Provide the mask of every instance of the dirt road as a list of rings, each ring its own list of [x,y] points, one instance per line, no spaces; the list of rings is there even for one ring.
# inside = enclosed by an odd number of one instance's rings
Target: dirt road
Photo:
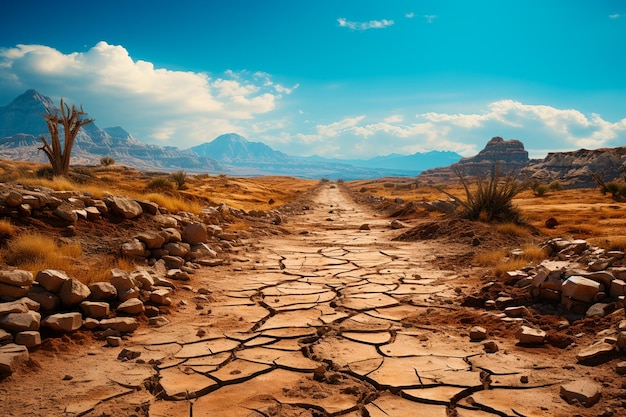
[[[0,416],[188,416],[199,417],[326,416],[372,417],[433,416],[485,417],[490,416],[560,416],[585,415],[586,409],[568,404],[559,397],[559,384],[579,379],[585,371],[553,358],[559,351],[550,347],[531,349],[515,346],[516,340],[500,332],[490,333],[490,324],[500,320],[495,313],[460,307],[461,294],[474,284],[466,272],[441,269],[442,260],[460,249],[431,242],[392,242],[397,233],[384,218],[357,204],[334,185],[323,186],[306,211],[288,218],[284,226],[290,233],[273,238],[251,240],[239,248],[229,265],[203,269],[192,277],[190,288],[177,290],[169,324],[158,328],[143,326],[118,347],[105,347],[103,342],[69,336],[33,353],[29,366],[0,383]],[[499,349],[496,353],[486,353],[482,343],[470,340],[469,331],[473,324],[482,324]]]

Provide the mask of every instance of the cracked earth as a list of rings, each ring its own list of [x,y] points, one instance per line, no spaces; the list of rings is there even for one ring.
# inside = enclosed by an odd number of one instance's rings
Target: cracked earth
[[[87,334],[64,338],[58,343],[49,343],[31,355],[31,362],[0,386],[2,416],[191,416],[196,417],[327,416],[370,417],[435,416],[483,417],[492,416],[561,416],[584,415],[584,409],[568,404],[559,397],[559,383],[576,380],[588,371],[564,364],[561,351],[548,347],[530,349],[516,346],[516,339],[504,334],[498,338],[499,352],[487,354],[481,343],[469,340],[469,325],[454,319],[462,316],[477,317],[475,322],[488,328],[496,313],[460,307],[461,291],[474,285],[467,271],[447,270],[442,259],[459,253],[459,248],[434,242],[392,242],[399,232],[389,227],[389,220],[354,202],[340,187],[322,186],[307,210],[288,218],[284,226],[290,233],[246,242],[226,265],[203,269],[192,277],[190,288],[177,290],[169,324],[159,328],[144,326],[124,339],[121,347],[107,347]],[[123,350],[124,361],[117,358]]]

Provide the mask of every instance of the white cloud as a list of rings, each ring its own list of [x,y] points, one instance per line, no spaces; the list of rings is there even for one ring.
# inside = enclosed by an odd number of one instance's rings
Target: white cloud
[[[20,93],[29,88],[33,88],[56,99],[63,97],[69,102],[80,104],[97,119],[96,123],[101,127],[121,125],[142,140],[167,142],[183,148],[214,138],[209,132],[225,133],[215,128],[221,127],[232,130],[237,127],[237,120],[248,120],[273,111],[282,94],[290,94],[297,86],[289,88],[273,82],[269,74],[226,71],[223,76],[214,78],[209,73],[176,71],[156,67],[150,62],[132,59],[127,50],[122,46],[100,42],[85,52],[75,52],[66,54],[45,45],[18,45],[12,48],[0,48],[0,87]]]
[[[438,17],[437,15],[424,15],[424,17],[427,21],[429,24],[434,22]]]
[[[389,27],[394,25],[394,21],[385,19],[379,20],[373,20],[366,22],[358,22],[350,21],[345,18],[337,18],[338,26],[347,28],[353,30],[359,30],[363,31],[371,29],[381,29]]]
[[[405,17],[409,19],[412,19],[415,15],[415,13],[413,12],[409,12],[405,14]]]
[[[611,19],[617,19],[622,17],[625,16],[617,13],[614,14],[612,14],[608,16]]]

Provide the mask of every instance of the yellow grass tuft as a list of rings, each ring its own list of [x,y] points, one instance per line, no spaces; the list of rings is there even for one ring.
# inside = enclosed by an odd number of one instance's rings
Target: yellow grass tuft
[[[3,219],[1,220],[0,221],[0,235],[7,235],[11,236],[15,233],[16,229],[15,226],[12,225],[9,220]]]
[[[548,257],[545,251],[539,246],[531,244],[523,246],[522,250],[523,254],[520,258],[528,262],[540,262],[544,260]]]
[[[530,233],[528,229],[524,227],[514,223],[506,222],[508,223],[504,223],[496,224],[495,227],[497,231],[508,236],[515,237],[524,237],[529,235]]]
[[[144,199],[151,201],[173,212],[182,211],[191,212],[189,213],[197,214],[201,213],[203,206],[196,201],[189,200],[174,196],[171,196],[159,193],[150,193],[143,196]]]
[[[504,250],[498,250],[492,251],[481,252],[475,255],[473,259],[473,262],[479,265],[484,266],[495,266],[504,259],[507,255]]]
[[[508,271],[513,271],[521,269],[528,266],[528,262],[522,258],[511,258],[513,259],[508,259],[502,262],[497,264],[493,269],[494,274],[498,277]]]
[[[77,258],[81,255],[82,249],[80,245],[74,244],[57,245],[55,241],[50,237],[37,233],[26,233],[12,239],[8,244],[4,254],[5,262],[21,269],[29,270],[35,273],[42,269],[53,269],[66,270],[71,268]]]
[[[626,251],[626,236],[622,235],[617,236],[615,235],[609,235],[611,236],[599,237],[595,237],[588,240],[590,244],[607,250]]]

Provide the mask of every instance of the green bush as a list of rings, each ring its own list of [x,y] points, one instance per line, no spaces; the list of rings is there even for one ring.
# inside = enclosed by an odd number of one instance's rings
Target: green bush
[[[107,167],[115,164],[115,159],[111,157],[104,157],[100,158],[100,164],[103,166]]]
[[[188,188],[186,184],[187,176],[187,174],[185,170],[181,170],[170,174],[170,178],[176,185],[178,190],[184,190]]]
[[[162,177],[158,177],[151,180],[146,187],[147,190],[156,191],[170,191],[174,189],[174,185],[166,178]]]
[[[500,171],[500,166],[496,164],[492,168],[490,177],[486,179],[478,179],[474,187],[471,187],[458,169],[456,172],[466,193],[466,200],[464,201],[441,189],[440,190],[451,197],[463,207],[462,216],[471,220],[479,220],[489,222],[493,221],[504,222],[520,222],[520,216],[519,210],[513,206],[512,199],[529,185],[521,182],[511,175],[503,176]]]

